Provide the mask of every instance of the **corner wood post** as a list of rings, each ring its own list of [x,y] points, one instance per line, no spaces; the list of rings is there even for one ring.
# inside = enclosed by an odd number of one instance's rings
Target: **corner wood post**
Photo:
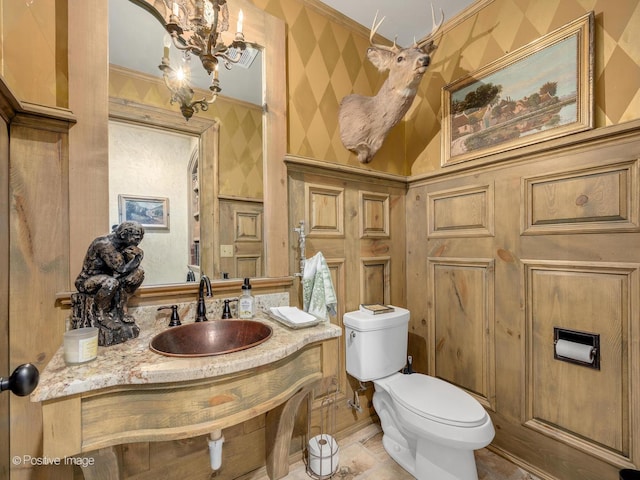
[[[113,447],[107,447],[84,454],[80,457],[87,459],[86,465],[82,465],[81,468],[85,480],[120,480],[120,475],[118,463],[118,458]]]
[[[267,413],[266,418],[266,468],[268,476],[272,480],[277,480],[286,476],[289,471],[289,451],[296,415],[300,404],[305,397],[310,394],[318,383],[315,383],[309,386],[304,387],[287,401]],[[312,413],[308,411],[308,416]]]

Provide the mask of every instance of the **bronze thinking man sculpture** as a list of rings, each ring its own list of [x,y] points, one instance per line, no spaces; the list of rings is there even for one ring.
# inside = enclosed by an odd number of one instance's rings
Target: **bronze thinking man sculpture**
[[[144,279],[144,272],[140,265],[144,253],[138,246],[144,235],[144,228],[138,222],[126,221],[114,227],[110,234],[96,238],[89,247],[84,260],[82,269],[75,282],[78,293],[72,295],[72,328],[76,328],[93,326],[99,328],[99,345],[106,346],[122,343],[131,338],[136,338],[140,331],[132,316],[127,313],[127,303],[129,298],[142,283]]]

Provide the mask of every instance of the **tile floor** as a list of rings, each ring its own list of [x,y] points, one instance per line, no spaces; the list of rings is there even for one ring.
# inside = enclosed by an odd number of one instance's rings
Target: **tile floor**
[[[382,435],[379,425],[374,424],[366,427],[350,436],[339,441],[339,464],[337,473],[331,478],[335,480],[413,480],[414,478],[391,459],[382,446]],[[476,452],[476,460],[479,480],[539,480],[537,477],[525,471],[503,458],[485,449]],[[285,480],[307,480],[311,477],[307,473],[304,461],[300,461],[290,467],[290,471]],[[255,476],[243,477],[247,480],[268,480],[265,473],[260,474],[256,473]]]

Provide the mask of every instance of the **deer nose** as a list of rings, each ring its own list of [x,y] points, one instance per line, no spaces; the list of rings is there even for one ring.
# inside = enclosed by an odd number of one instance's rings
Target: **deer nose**
[[[430,56],[425,56],[420,58],[420,62],[421,66],[428,67],[430,64]]]

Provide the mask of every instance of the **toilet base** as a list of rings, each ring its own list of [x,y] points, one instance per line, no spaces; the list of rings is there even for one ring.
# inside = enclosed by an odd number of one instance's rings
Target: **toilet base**
[[[385,450],[395,462],[399,464],[402,468],[415,477],[416,476],[415,469],[415,459],[412,455],[411,451],[405,446],[401,445],[397,442],[389,435],[383,434],[382,443]]]
[[[423,439],[418,439],[414,458],[410,449],[394,440],[391,436],[383,434],[382,442],[385,449],[390,456],[395,461],[404,469],[419,480],[478,480],[475,458],[473,450],[454,450]]]

